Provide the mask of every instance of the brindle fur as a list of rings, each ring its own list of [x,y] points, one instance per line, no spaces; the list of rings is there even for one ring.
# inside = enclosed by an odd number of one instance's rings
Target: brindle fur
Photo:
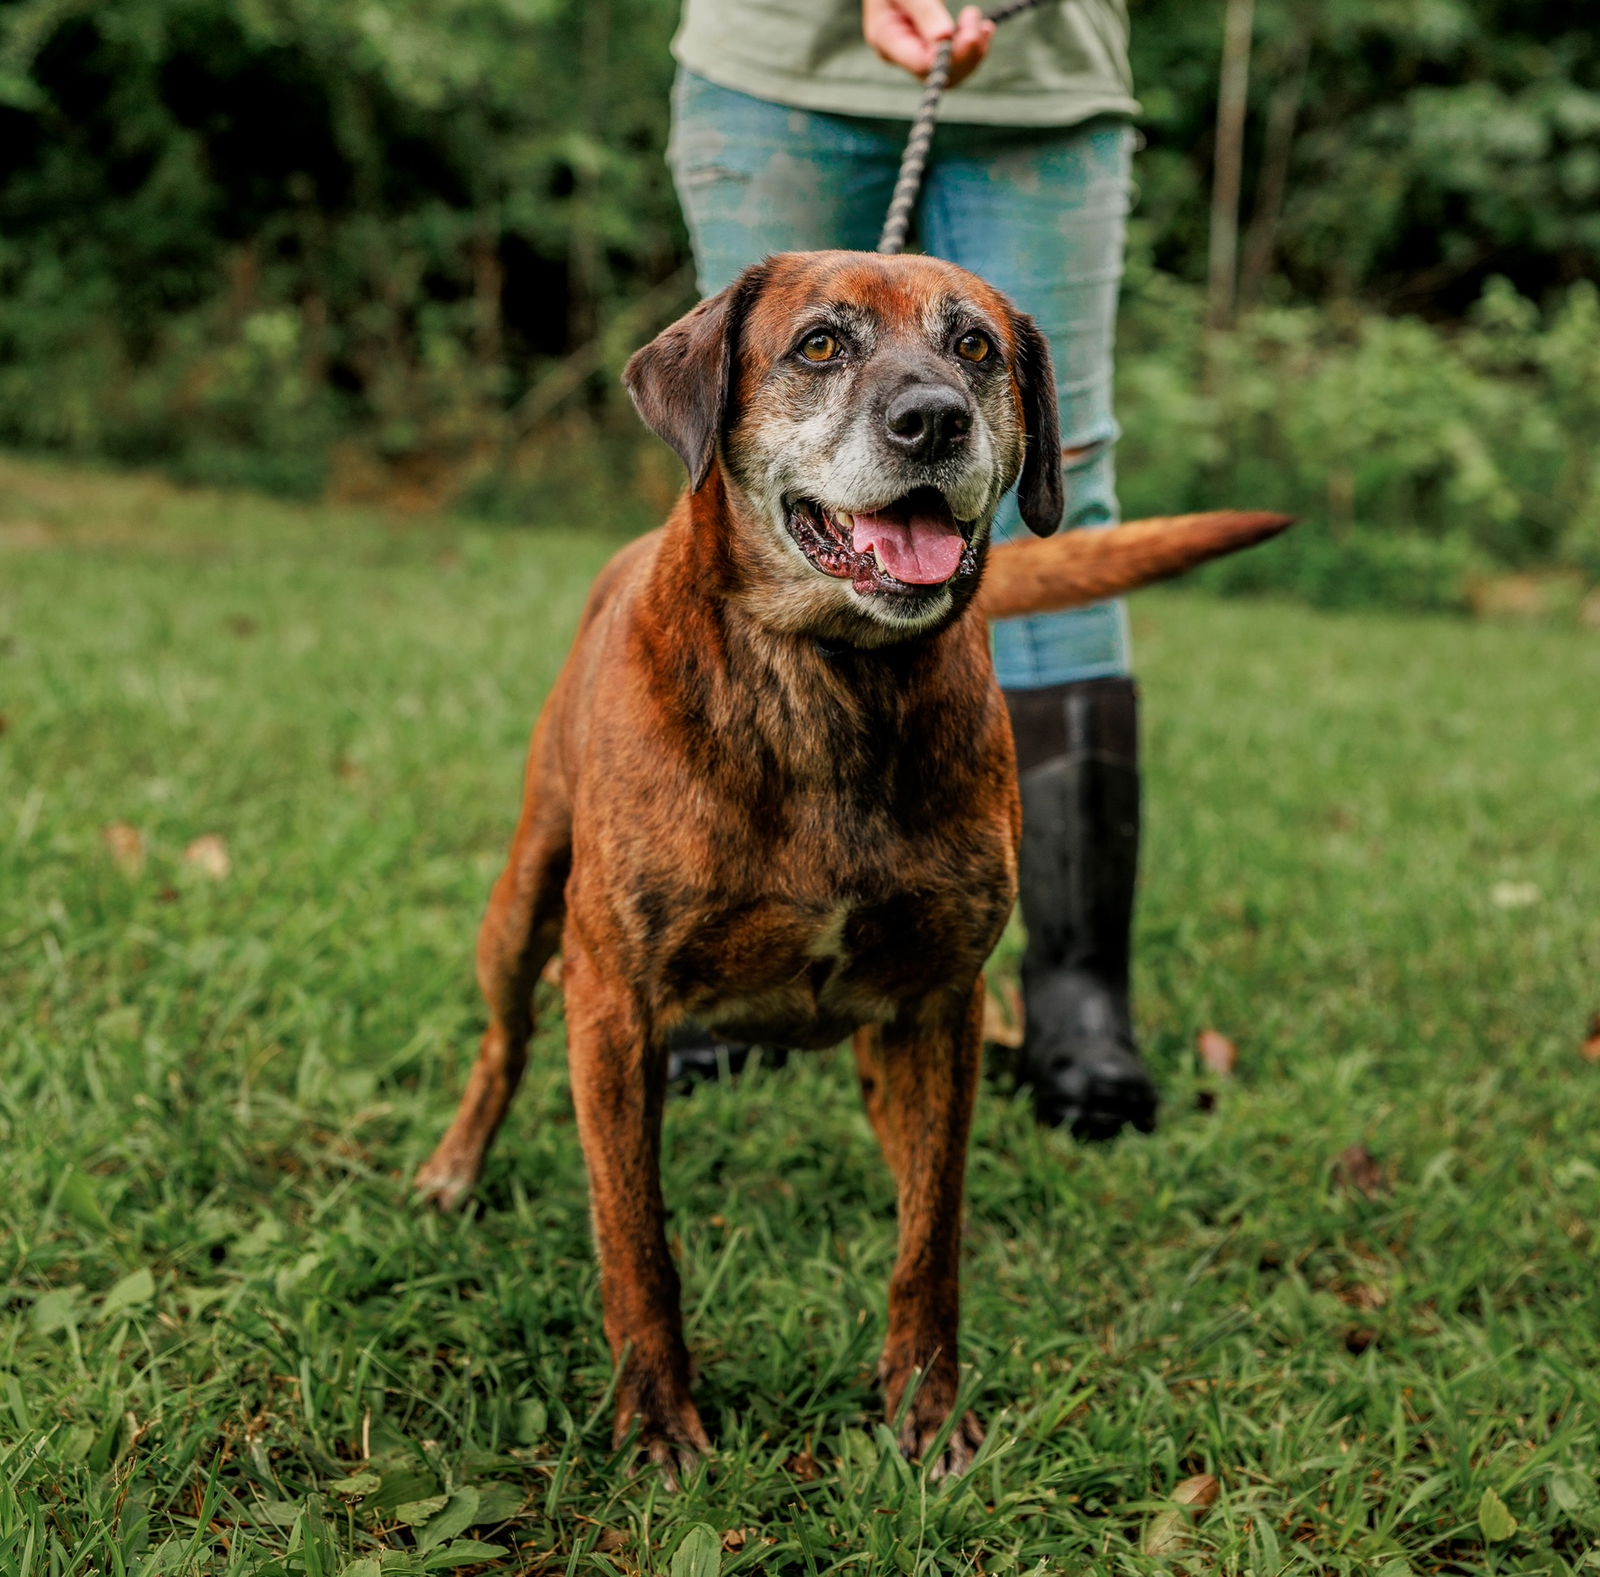
[[[472,1187],[524,1069],[534,983],[553,953],[562,952],[572,1090],[588,1169],[609,1343],[619,1368],[614,1438],[637,1428],[642,1447],[673,1477],[710,1446],[693,1398],[658,1166],[668,1031],[690,1018],[728,1036],[818,1048],[852,1036],[866,1107],[896,1180],[901,1231],[880,1374],[903,1449],[923,1457],[950,1420],[957,1393],[958,1264],[964,1166],[980,1061],[981,971],[1013,905],[1020,818],[1011,736],[980,616],[965,616],[978,576],[923,609],[883,611],[807,563],[784,531],[771,471],[791,464],[827,476],[827,455],[787,456],[768,441],[774,429],[846,450],[885,500],[929,480],[887,454],[870,463],[873,411],[907,376],[965,380],[983,433],[977,476],[942,470],[940,484],[983,499],[976,540],[1020,471],[1030,524],[1052,530],[1062,510],[1048,351],[1025,318],[974,276],[928,258],[799,253],[770,260],[667,331],[630,364],[630,385],[646,419],[683,454],[693,483],[663,528],[622,550],[595,583],[574,648],[533,734],[521,820],[481,931],[477,964],[490,1022],[457,1117],[417,1181],[442,1206],[457,1205]],[[791,365],[794,339],[812,320],[869,323],[874,343],[848,381],[822,385]],[[951,324],[984,322],[1001,361],[982,384],[946,364]],[[971,1414],[957,1420],[934,1471],[965,1469],[983,1438]]]

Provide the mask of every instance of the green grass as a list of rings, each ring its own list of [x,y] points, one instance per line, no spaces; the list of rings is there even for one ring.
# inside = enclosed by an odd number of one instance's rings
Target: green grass
[[[510,1573],[706,1573],[719,1535],[725,1574],[1600,1570],[1599,1066],[1580,1055],[1587,1015],[1600,1006],[1600,635],[1556,628],[1345,614],[1163,591],[1139,600],[1134,619],[1147,700],[1150,807],[1138,974],[1140,1024],[1168,1097],[1159,1134],[1089,1149],[1034,1129],[1024,1104],[993,1088],[982,1099],[970,1182],[965,1354],[991,1443],[968,1480],[934,1488],[883,1443],[871,1381],[894,1237],[891,1191],[842,1055],[825,1055],[672,1105],[666,1178],[704,1409],[719,1445],[712,1472],[675,1496],[610,1453],[606,1356],[558,1014],[551,1012],[475,1218],[442,1220],[408,1203],[405,1182],[449,1116],[480,1024],[470,961],[476,923],[515,815],[524,739],[593,573],[620,539],[575,500],[572,528],[526,530],[305,509],[0,462],[0,1573],[408,1573],[464,1562]],[[1222,1495],[1174,1554],[1142,1554],[1149,1524],[1181,1479],[1216,1474]],[[1372,1198],[1334,1182],[1334,1161],[1355,1143],[1377,1155],[1392,1185]],[[1208,1025],[1239,1043],[1234,1079],[1205,1076],[1191,1048]],[[232,869],[218,880],[183,855],[204,834],[224,838]],[[104,829],[135,828],[145,861],[114,859]]]

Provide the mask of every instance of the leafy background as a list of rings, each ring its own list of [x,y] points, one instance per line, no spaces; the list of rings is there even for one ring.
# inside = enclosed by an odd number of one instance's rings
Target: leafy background
[[[553,455],[579,438],[635,449],[641,442],[614,390],[623,354],[688,301],[684,237],[662,160],[675,0],[68,0],[0,2],[0,444],[159,466],[178,478],[537,517]],[[1453,0],[1345,0],[1313,8],[1272,0],[1257,5],[1244,190],[1240,324],[1230,337],[1201,331],[1221,5],[1133,0],[1135,71],[1148,115],[1122,342],[1123,502],[1133,514],[1235,500],[1294,507],[1318,528],[1216,577],[1231,587],[1287,586],[1317,601],[1464,607],[1496,572],[1537,570],[1574,589],[1600,574],[1600,302],[1600,43],[1576,7]]]

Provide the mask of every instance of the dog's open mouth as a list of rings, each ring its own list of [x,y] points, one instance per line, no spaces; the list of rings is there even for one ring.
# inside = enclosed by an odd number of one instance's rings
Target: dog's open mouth
[[[972,523],[957,521],[943,494],[934,487],[920,487],[892,502],[870,511],[847,512],[832,509],[816,500],[798,499],[789,502],[786,515],[789,532],[810,562],[827,576],[850,580],[857,593],[880,593],[903,596],[930,596],[953,579],[976,568],[977,554],[972,542]]]

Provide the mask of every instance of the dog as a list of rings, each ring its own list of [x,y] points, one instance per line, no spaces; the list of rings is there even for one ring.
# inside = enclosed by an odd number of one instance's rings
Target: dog
[[[819,1049],[851,1038],[866,1108],[898,1186],[899,1236],[879,1378],[902,1449],[940,1477],[969,1467],[984,1435],[970,1411],[957,1418],[958,1269],[965,1159],[981,1061],[982,971],[1016,895],[1020,806],[1009,721],[989,656],[986,619],[1099,600],[1274,534],[1287,516],[1233,513],[1187,516],[989,549],[990,524],[1013,484],[1024,523],[1043,538],[1064,513],[1059,427],[1049,346],[1032,321],[978,277],[931,257],[825,252],[774,255],[690,312],[632,357],[623,378],[644,421],[683,458],[689,485],[663,527],[620,551],[595,582],[574,646],[533,733],[520,821],[480,933],[477,964],[490,1022],[456,1118],[416,1181],[420,1193],[449,1209],[469,1194],[523,1072],[536,979],[560,950],[573,1098],[587,1166],[608,1340],[616,1362],[615,1442],[631,1435],[674,1483],[711,1447],[694,1401],[659,1175],[667,1032],[690,1019],[728,1039]]]

